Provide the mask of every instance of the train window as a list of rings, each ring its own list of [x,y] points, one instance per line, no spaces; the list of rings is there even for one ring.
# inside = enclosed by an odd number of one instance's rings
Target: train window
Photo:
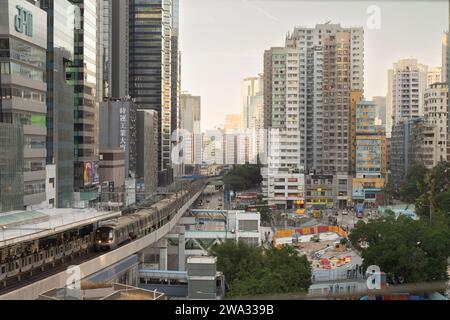
[[[18,262],[16,260],[15,264],[15,268],[18,269],[20,268],[18,267],[20,267]]]
[[[22,266],[25,266],[26,264],[26,260],[24,257],[22,260]]]
[[[44,256],[42,252],[40,255],[40,260],[42,260]]]
[[[7,267],[3,266],[1,268],[1,273],[6,273],[6,268]]]

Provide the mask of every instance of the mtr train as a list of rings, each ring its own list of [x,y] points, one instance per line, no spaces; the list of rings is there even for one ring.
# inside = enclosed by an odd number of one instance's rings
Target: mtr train
[[[102,222],[96,227],[90,225],[48,236],[47,237],[0,248],[0,290],[8,285],[8,281],[14,279],[18,281],[24,278],[28,278],[36,274],[65,263],[77,257],[82,257],[93,250],[98,251],[111,250],[137,238],[147,235],[169,222],[173,216],[193,195],[201,190],[207,183],[207,179],[201,179],[189,183],[188,188],[172,195],[146,208],[139,209],[135,212]]]

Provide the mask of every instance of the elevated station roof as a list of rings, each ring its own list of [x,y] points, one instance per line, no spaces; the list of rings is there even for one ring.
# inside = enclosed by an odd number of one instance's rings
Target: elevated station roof
[[[75,228],[85,226],[103,220],[114,218],[121,215],[121,211],[99,211],[95,209],[43,209],[32,211],[17,211],[5,213],[0,213],[0,248],[26,241],[31,241]]]

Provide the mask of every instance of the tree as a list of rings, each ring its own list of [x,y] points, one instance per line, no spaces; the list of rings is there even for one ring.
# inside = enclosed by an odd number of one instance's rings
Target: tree
[[[311,284],[311,267],[309,262],[305,256],[300,256],[295,249],[289,247],[265,249],[260,247],[252,247],[240,242],[228,241],[215,246],[211,250],[211,254],[217,256],[218,260],[218,269],[224,273],[229,296],[231,297],[294,292],[306,292]]]
[[[400,196],[402,200],[408,203],[414,203],[418,197],[424,193],[425,187],[425,179],[428,172],[427,168],[421,163],[417,163],[412,165],[408,172],[404,183],[400,190]]]
[[[434,216],[440,215],[447,216],[450,209],[450,162],[440,162],[432,169],[428,171],[424,179],[424,188],[421,194],[416,197],[415,204],[416,213],[420,216],[425,217],[430,217],[430,213]]]
[[[262,166],[258,165],[247,165],[236,165],[233,169],[226,173],[223,178],[223,182],[228,185],[229,185],[232,190],[237,191],[241,191],[249,189],[258,187],[262,181],[262,177],[260,171]]]
[[[271,223],[273,218],[272,214],[272,210],[267,206],[263,206],[265,207],[260,207],[258,210],[261,216],[261,222],[266,224],[270,224]]]
[[[450,254],[450,232],[448,219],[438,218],[431,224],[426,220],[414,220],[402,216],[397,219],[390,217],[385,217],[378,220],[373,220],[366,224],[360,221],[349,236],[353,245],[362,251],[363,267],[366,268],[371,265],[378,265],[382,271],[387,273],[388,281],[392,284],[444,280],[448,279],[447,270],[447,258]],[[365,242],[369,246],[361,248],[361,242]]]

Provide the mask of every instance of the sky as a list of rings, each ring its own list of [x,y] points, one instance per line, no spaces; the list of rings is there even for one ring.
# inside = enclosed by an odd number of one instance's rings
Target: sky
[[[317,0],[313,1],[297,0],[180,0],[180,9],[181,89],[202,98],[202,130],[209,129],[224,123],[225,114],[240,113],[241,109],[240,103],[241,83],[243,79],[263,72],[263,58],[264,50],[278,46],[284,46],[285,35],[296,26],[313,27],[317,24],[326,22],[339,23],[344,27],[363,26],[365,30],[365,98],[370,99],[374,96],[385,96],[387,92],[387,71],[398,59],[416,57],[419,62],[432,67],[441,65],[441,38],[444,31],[449,29],[448,0],[420,1],[362,1]],[[375,4],[380,10],[380,29],[367,28],[367,22],[373,21],[373,11],[367,13],[368,7]]]

